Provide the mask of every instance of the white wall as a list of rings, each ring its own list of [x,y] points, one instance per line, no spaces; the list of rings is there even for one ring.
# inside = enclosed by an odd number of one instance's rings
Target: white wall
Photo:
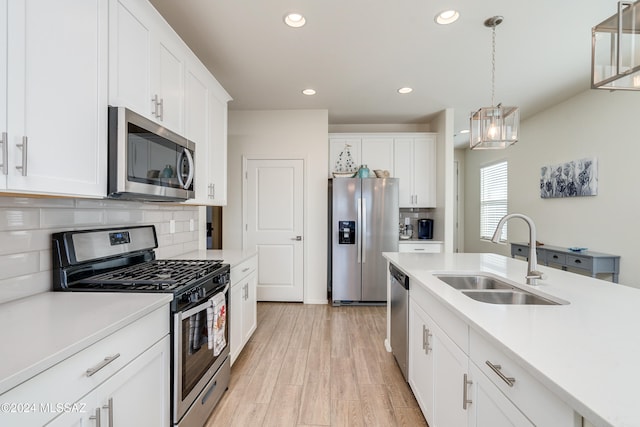
[[[198,249],[198,242],[205,233],[197,228],[193,231],[189,231],[189,223],[192,219],[197,226],[199,214],[198,207],[156,203],[148,203],[108,200],[59,198],[35,198],[6,196],[0,196],[0,303],[52,290],[51,233],[61,231],[113,227],[128,225],[155,224],[159,247],[156,251],[157,258],[166,258],[193,251]],[[169,233],[169,220],[176,220],[176,233]]]
[[[453,109],[450,108],[443,111],[437,116],[432,125],[435,132],[437,132],[437,193],[436,208],[434,211],[434,240],[440,240],[444,242],[444,252],[452,253],[455,245],[453,241],[454,235],[454,170]]]
[[[509,212],[525,213],[534,219],[538,232],[538,240],[546,244],[563,247],[577,246],[621,256],[620,283],[640,288],[640,265],[637,261],[637,246],[640,241],[640,224],[637,219],[640,206],[637,174],[640,157],[640,129],[638,115],[640,104],[640,94],[631,92],[613,92],[589,90],[521,122],[521,137],[518,143],[506,150],[494,151],[467,151],[465,173],[465,252],[496,252],[509,255],[509,247],[480,241],[479,237],[479,168],[498,159],[508,159]],[[559,163],[594,156],[598,159],[598,196],[588,197],[541,199],[539,192],[540,167],[544,165]],[[508,241],[528,241],[527,227],[521,220],[509,221]]]
[[[326,171],[328,162],[328,112],[324,110],[289,110],[271,111],[230,111],[228,127],[228,204],[223,210],[223,249],[242,249],[242,156],[265,158],[303,159],[305,164],[304,239],[304,303],[327,303],[327,198],[328,184]]]

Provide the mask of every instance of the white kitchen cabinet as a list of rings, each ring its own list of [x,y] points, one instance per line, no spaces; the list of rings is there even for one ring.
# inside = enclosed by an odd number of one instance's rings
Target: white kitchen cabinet
[[[398,250],[400,252],[430,253],[442,253],[443,243],[439,241],[433,241],[407,240],[403,241],[399,241]]]
[[[414,208],[418,207],[429,208],[436,207],[436,136],[432,134],[420,134],[420,136],[405,136],[394,139],[394,164],[395,176],[400,179],[400,187],[399,196],[401,208]]]
[[[476,427],[550,425],[556,426],[577,427],[582,419],[572,409],[559,399],[528,372],[437,300],[419,283],[412,283],[410,295],[409,340],[409,383],[429,425],[434,427],[449,426],[463,426]]]
[[[186,203],[197,205],[227,205],[227,104],[231,97],[151,5],[148,1],[126,0],[110,1],[109,101],[110,105],[125,106],[196,143],[195,156],[196,167],[195,186],[195,198]]]
[[[109,22],[109,105],[124,106],[158,123],[179,134],[184,135],[184,98],[185,64],[189,51],[186,46],[148,1],[125,0],[110,1]]]
[[[434,418],[434,390],[433,329],[433,322],[429,316],[425,313],[413,299],[410,299],[409,318],[409,370],[408,381],[413,391],[415,397],[426,419],[431,423]]]
[[[393,136],[386,134],[331,134],[329,141],[329,177],[335,169],[336,161],[341,153],[344,149],[347,143],[350,147],[350,152],[356,169],[361,165],[367,165],[370,171],[372,178],[374,169],[387,170],[390,172],[390,176],[394,177],[394,166],[393,162],[394,144]]]
[[[394,146],[394,141],[392,137],[376,136],[377,137],[367,136],[362,138],[361,153],[361,163],[369,168],[371,175],[375,169],[390,171],[390,177],[394,177],[394,166],[393,162]]]
[[[479,369],[484,374],[484,378],[488,378],[507,400],[522,412],[534,425],[575,426],[577,421],[575,412],[568,406],[554,395],[525,369],[518,364],[474,330],[470,334],[470,359]],[[506,406],[502,410],[507,411]]]
[[[43,425],[62,415],[53,425],[77,425],[94,413],[96,409],[108,404],[108,399],[113,398],[114,403],[113,410],[115,419],[127,420],[125,425],[147,425],[144,420],[159,420],[148,425],[168,425],[170,402],[169,377],[170,373],[169,358],[170,351],[169,334],[169,309],[167,304],[138,319],[38,374],[0,396],[0,402],[31,403],[37,406],[28,416],[32,425]],[[1,412],[0,425],[20,425],[26,414]],[[71,410],[66,411],[58,409],[58,405],[72,405],[89,413],[81,413]],[[103,420],[108,411],[101,410]],[[39,405],[54,405],[45,408]]]
[[[81,408],[87,412],[81,413],[67,412],[55,419],[48,425],[52,427],[63,427],[87,425],[86,420],[93,421],[97,425],[138,426],[146,425],[165,426],[170,425],[169,402],[166,392],[169,388],[170,362],[169,350],[170,346],[169,337],[166,336],[109,379],[102,384],[87,396],[82,398],[76,403],[76,407]]]
[[[473,363],[469,364],[470,377],[473,383],[472,388],[470,410],[470,427],[511,427],[516,426],[521,427],[534,426],[534,424],[524,416],[512,402],[508,400],[478,367]]]
[[[196,197],[186,203],[201,205],[226,205],[227,135],[227,103],[230,98],[204,66],[194,57],[189,63],[186,71],[185,94],[185,115],[186,121],[185,136],[196,144],[196,153],[195,157],[196,165],[195,189]]]
[[[230,319],[230,358],[231,364],[233,364],[257,327],[257,255],[254,255],[231,268]]]
[[[434,319],[426,311],[432,303],[424,304],[426,295],[419,290],[415,293],[411,290],[418,298],[410,297],[409,382],[429,425],[436,427],[441,426],[459,426],[466,425],[469,415],[467,409],[462,407],[464,398],[469,395],[469,385],[464,383],[464,379],[468,376],[467,368],[468,358],[461,348],[447,335]]]
[[[2,61],[2,80],[0,94],[3,107],[0,114],[0,132],[6,132],[6,141],[3,145],[0,190],[18,193],[47,194],[102,197],[106,195],[107,82],[108,56],[108,0],[64,0],[53,2],[45,0],[25,0],[0,3],[0,19],[5,21],[3,34],[0,38]]]
[[[0,190],[6,189],[6,176],[5,167],[7,160],[7,155],[5,152],[8,148],[6,139],[8,138],[7,131],[7,52],[8,47],[7,42],[7,31],[0,31]],[[7,0],[0,0],[0,28],[7,28]]]

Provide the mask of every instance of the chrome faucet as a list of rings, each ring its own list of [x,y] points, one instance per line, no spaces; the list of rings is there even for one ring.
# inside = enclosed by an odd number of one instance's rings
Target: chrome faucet
[[[526,277],[526,283],[530,285],[537,285],[537,280],[545,278],[544,274],[537,270],[536,236],[536,229],[533,220],[524,214],[515,213],[506,215],[499,221],[491,241],[498,244],[501,232],[504,225],[510,218],[519,218],[523,220],[528,224],[530,233],[529,234],[529,248],[530,248],[528,260],[528,269]]]

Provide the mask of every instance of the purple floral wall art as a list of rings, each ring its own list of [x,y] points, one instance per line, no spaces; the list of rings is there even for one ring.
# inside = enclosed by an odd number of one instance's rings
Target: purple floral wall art
[[[593,196],[597,195],[597,160],[594,156],[593,158],[585,158],[554,165],[543,166],[541,169],[540,184],[540,192],[541,198],[556,198],[586,196]]]

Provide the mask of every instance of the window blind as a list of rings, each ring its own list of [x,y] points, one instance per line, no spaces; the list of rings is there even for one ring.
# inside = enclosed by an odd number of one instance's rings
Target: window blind
[[[498,223],[503,216],[507,214],[508,202],[507,173],[507,162],[505,161],[481,168],[480,173],[481,190],[480,203],[480,235],[481,239],[491,239]],[[505,224],[500,237],[500,241],[506,241],[507,235],[507,225]]]

